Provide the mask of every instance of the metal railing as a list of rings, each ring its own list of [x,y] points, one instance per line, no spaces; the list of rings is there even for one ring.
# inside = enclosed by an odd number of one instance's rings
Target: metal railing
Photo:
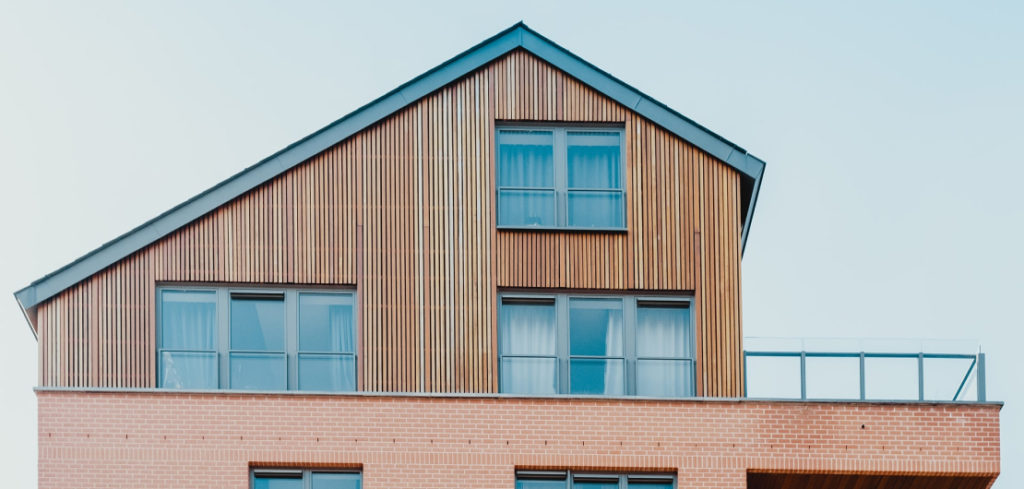
[[[913,352],[833,351],[810,351],[806,348],[777,350],[744,350],[744,393],[750,397],[762,397],[803,399],[917,400],[922,401],[977,401],[982,402],[986,400],[985,372],[985,354],[978,349],[975,353],[943,353],[919,351]],[[788,395],[775,394],[756,396],[751,396],[750,373],[762,373],[758,370],[751,371],[753,361],[759,359],[775,359],[781,361],[798,362],[799,374],[799,398],[793,392]],[[846,362],[850,368],[855,360],[858,396],[852,395],[853,386],[847,386],[849,395],[832,396],[808,395],[808,362],[829,364],[820,366],[820,371],[811,370],[817,379],[828,379],[832,382],[842,381],[829,378],[832,373],[838,378],[843,377],[840,364]],[[898,377],[909,378],[907,361],[916,361],[916,396],[911,395],[905,387],[901,395],[872,395],[868,381],[867,367],[873,366],[875,384],[892,393]],[[926,395],[926,366],[933,361],[959,362],[961,365],[946,366],[947,372],[940,372],[936,376],[940,382],[948,384],[948,393],[955,384],[956,388],[951,397],[941,398],[937,395]],[[792,376],[792,365],[788,365],[790,372],[784,372],[780,375],[761,375],[771,384],[785,384],[788,376]],[[853,380],[848,367],[845,380]],[[836,392],[836,385],[829,385],[827,390]],[[872,365],[888,361],[890,365]],[[955,375],[959,371],[963,371],[963,376]],[[803,340],[799,340],[804,347]]]

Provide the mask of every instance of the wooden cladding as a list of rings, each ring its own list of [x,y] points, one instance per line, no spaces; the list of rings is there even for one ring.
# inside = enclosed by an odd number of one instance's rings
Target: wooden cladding
[[[496,391],[496,302],[499,289],[551,288],[556,289],[661,290],[696,295],[700,394],[731,397],[742,394],[739,279],[741,214],[739,175],[719,161],[527,53],[518,50],[412,104],[380,122],[38,306],[42,385],[142,387],[155,386],[155,284],[163,282],[207,282],[357,286],[361,353],[359,366],[360,388],[372,391],[491,392]],[[494,188],[494,134],[496,121],[541,121],[621,124],[625,127],[627,232],[495,231]]]

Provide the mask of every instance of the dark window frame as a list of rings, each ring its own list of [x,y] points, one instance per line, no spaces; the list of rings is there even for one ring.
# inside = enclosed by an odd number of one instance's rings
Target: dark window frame
[[[573,123],[560,124],[498,123],[495,128],[494,162],[493,166],[495,178],[495,225],[498,230],[535,230],[558,231],[627,232],[629,226],[628,211],[626,141],[624,125]],[[551,131],[553,138],[553,187],[534,187],[502,186],[499,180],[499,159],[501,131]],[[619,175],[620,189],[568,188],[568,154],[567,135],[574,132],[601,132],[614,133],[619,136]],[[501,192],[517,190],[550,190],[554,193],[554,225],[542,226],[498,224],[500,220],[499,212]],[[571,226],[568,224],[569,214],[568,196],[573,192],[618,192],[621,196],[622,227]]]
[[[354,474],[359,476],[359,484],[362,488],[362,470],[359,468],[315,469],[297,468],[266,468],[258,467],[249,469],[249,487],[254,488],[256,478],[302,479],[303,489],[312,489],[312,474]]]
[[[155,336],[156,348],[155,363],[158,389],[175,389],[171,387],[162,387],[163,381],[161,363],[162,352],[192,352],[201,350],[163,349],[162,320],[163,292],[211,292],[215,294],[216,314],[213,350],[203,351],[216,354],[217,387],[213,390],[246,390],[231,388],[230,383],[230,353],[246,353],[231,348],[231,298],[282,297],[284,303],[285,339],[286,391],[299,391],[299,355],[305,353],[323,354],[323,352],[301,351],[299,344],[299,296],[304,294],[313,295],[334,295],[348,298],[352,308],[353,348],[351,352],[333,353],[340,356],[350,356],[353,360],[356,391],[358,387],[359,367],[359,325],[357,296],[354,288],[283,287],[250,285],[166,284],[156,286],[155,311]]]
[[[521,480],[532,480],[565,481],[565,489],[572,489],[575,481],[584,482],[617,482],[619,489],[626,489],[647,484],[670,484],[672,488],[677,488],[677,477],[675,473],[665,472],[611,472],[584,470],[517,470],[515,479],[517,489]]]
[[[690,296],[635,294],[614,294],[599,292],[528,292],[506,291],[498,293],[497,330],[499,392],[502,394],[503,358],[557,358],[557,395],[593,395],[589,394],[572,394],[570,363],[573,358],[589,358],[584,356],[572,355],[570,351],[569,325],[569,307],[572,299],[610,299],[622,301],[623,323],[624,396],[637,396],[637,360],[677,360],[690,362],[692,367],[691,392],[679,398],[696,397],[697,353],[696,337],[698,333],[694,317],[694,298]],[[555,309],[556,345],[556,355],[506,354],[502,351],[502,336],[504,332],[501,322],[501,309],[507,303],[553,304]],[[637,312],[638,307],[674,307],[686,309],[691,330],[689,341],[689,357],[640,357],[636,350]],[[546,396],[546,394],[524,394],[512,393],[517,395]]]

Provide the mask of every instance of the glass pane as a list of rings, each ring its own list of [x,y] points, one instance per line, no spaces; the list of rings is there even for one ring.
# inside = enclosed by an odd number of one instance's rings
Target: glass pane
[[[574,394],[591,394],[624,395],[624,361],[620,359],[607,360],[597,359],[571,359],[570,364],[570,392]]]
[[[636,345],[638,357],[679,357],[692,358],[691,339],[693,335],[688,308],[674,307],[642,307],[637,307],[637,332]]]
[[[360,474],[348,473],[313,473],[311,476],[311,489],[360,489],[361,485],[361,479]]]
[[[574,227],[624,228],[622,193],[618,192],[594,192],[568,191],[568,225]]]
[[[568,133],[567,139],[568,188],[613,189],[622,189],[620,161],[621,157],[620,138],[619,133],[591,132],[589,133]]]
[[[356,387],[355,367],[355,357],[350,355],[333,355],[299,354],[299,389],[304,390],[327,391],[354,391]]]
[[[231,349],[256,351],[260,350],[273,351],[284,351],[284,301],[280,298],[253,299],[249,298],[231,298]]]
[[[326,294],[299,294],[299,349],[303,351],[355,353],[355,344],[352,300],[350,295]]]
[[[915,400],[919,398],[918,385],[918,371],[917,358],[876,358],[867,357],[865,361],[865,384],[866,398],[876,400]]]
[[[497,181],[499,187],[545,187],[550,188],[554,186],[553,154],[553,134],[549,131],[500,131],[498,139],[498,177]]]
[[[231,353],[230,358],[230,388],[235,389],[258,390],[287,390],[285,354],[249,354]]]
[[[505,226],[555,226],[554,207],[554,191],[532,191],[504,190],[499,192],[498,213],[498,225]]]
[[[577,488],[582,489],[618,489],[618,482],[604,481],[573,481],[572,487],[575,489]]]
[[[637,360],[637,395],[655,397],[690,397],[694,395],[694,375],[692,362],[687,360]]]
[[[558,390],[557,358],[504,357],[501,362],[500,392],[520,394],[539,394],[543,395],[556,394]]]
[[[217,362],[217,353],[189,352],[162,352],[160,356],[160,387],[165,388],[188,389],[218,389]]]
[[[215,350],[216,318],[216,293],[212,291],[162,291],[161,296],[161,348],[172,349]]]
[[[560,480],[543,480],[521,479],[516,481],[516,489],[566,489],[566,482],[564,479]]]
[[[501,305],[499,318],[501,345],[501,351],[503,355],[514,354],[537,355],[557,355],[557,331],[555,323],[555,308],[553,303],[546,304],[528,303],[506,304]]]
[[[925,399],[929,400],[952,401],[962,383],[963,387],[956,400],[976,400],[976,366],[972,368],[972,359],[955,358],[951,359],[943,358],[925,358],[924,363],[924,377]]]
[[[618,299],[571,299],[569,311],[570,333],[570,355],[607,356],[623,356],[622,300]]]
[[[859,358],[849,357],[806,357],[806,393],[808,399],[860,399],[860,373]]]
[[[300,478],[282,478],[260,477],[254,477],[254,489],[303,489],[303,480]]]
[[[746,356],[747,397],[754,398],[776,398],[797,399],[801,398],[800,377],[800,357],[770,357]]]

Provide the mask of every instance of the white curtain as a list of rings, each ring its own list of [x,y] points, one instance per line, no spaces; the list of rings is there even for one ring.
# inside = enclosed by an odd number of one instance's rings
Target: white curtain
[[[501,190],[499,197],[499,223],[503,225],[530,225],[547,226],[554,225],[554,185],[553,138],[551,132],[531,131],[502,131],[499,135],[498,168],[497,182],[499,187],[532,188],[540,190]]]
[[[568,213],[569,225],[588,227],[617,227],[622,225],[622,197],[620,192],[573,191],[573,189],[600,189],[617,190],[622,188],[621,177],[621,152],[618,133],[569,133],[568,138]]]
[[[216,294],[211,292],[197,292],[163,291],[161,297],[161,350],[187,350],[182,352],[167,351],[161,352],[161,383],[163,387],[174,388],[217,388],[216,353],[207,352],[216,349],[215,341],[216,321]]]
[[[554,304],[502,304],[499,322],[502,328],[501,335],[501,355],[523,355],[528,357],[504,357],[502,361],[502,391],[514,393],[557,393],[557,333],[554,321]]]
[[[637,307],[637,356],[648,360],[637,360],[637,387],[639,395],[678,397],[692,395],[693,387],[692,361],[670,359],[692,359],[692,330],[687,309],[668,307]]]

